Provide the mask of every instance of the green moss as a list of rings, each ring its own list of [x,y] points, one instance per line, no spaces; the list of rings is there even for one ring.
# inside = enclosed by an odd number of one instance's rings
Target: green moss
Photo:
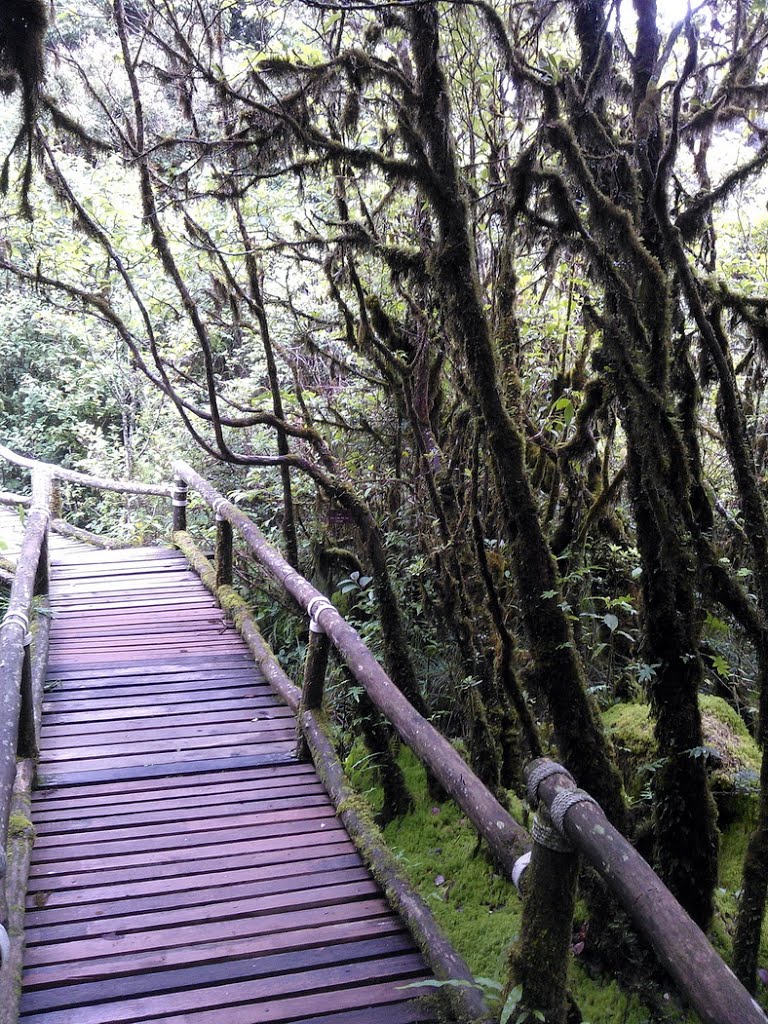
[[[714,696],[701,696],[699,702],[701,707],[705,739],[715,741],[713,744],[721,755],[733,759],[736,763],[732,766],[737,770],[748,770],[759,774],[761,761],[760,751],[757,744],[749,732],[745,723],[734,709],[722,698]],[[718,745],[718,741],[722,742],[723,748]],[[724,725],[725,729],[717,728]]]
[[[722,698],[703,695],[700,699],[704,744],[717,753],[717,762],[711,773],[712,789],[719,798],[720,812],[729,820],[743,809],[740,803],[734,806],[731,798],[750,797],[755,789],[760,766],[760,751],[741,718]],[[644,769],[658,759],[650,710],[647,704],[627,703],[614,705],[602,714],[603,723],[615,746],[628,791],[636,800],[647,780]],[[725,800],[731,800],[729,806],[725,807]]]
[[[25,816],[21,814],[15,813],[10,815],[8,827],[8,839],[26,836],[30,838],[34,838],[35,830],[31,821]]]
[[[513,884],[489,861],[473,827],[454,803],[437,804],[428,797],[425,770],[410,751],[403,749],[398,760],[415,801],[411,813],[386,825],[383,836],[399,862],[402,871],[429,906],[436,919],[475,975],[506,984],[510,946],[518,939],[521,922],[521,904]],[[613,982],[603,984],[590,978],[575,959],[572,965],[570,983],[574,997],[590,1024],[648,1024],[649,1013],[636,996],[627,994]],[[357,740],[344,764],[351,782],[373,810],[381,805],[381,792],[374,785],[375,772],[363,743]],[[510,793],[510,804],[515,814],[523,818],[521,802]],[[670,1015],[668,1024],[684,1020]]]
[[[649,708],[647,704],[635,703],[617,703],[602,713],[603,722],[610,735],[615,737],[619,740],[627,740],[635,750],[644,745],[649,749],[653,747],[652,738],[649,734],[650,722]]]
[[[716,893],[716,915],[710,935],[713,944],[722,957],[730,963],[733,934],[738,907],[738,897],[741,885],[743,866],[749,839],[756,822],[756,817],[747,817],[735,821],[722,833],[720,838],[719,887]],[[768,963],[768,928],[764,924],[758,963],[763,964]],[[768,1007],[768,994],[763,986],[759,986],[758,996],[762,1005]]]
[[[638,800],[647,779],[641,769],[657,760],[657,749],[648,705],[636,703],[620,703],[609,708],[602,714],[603,724],[614,748],[627,792],[632,799]]]

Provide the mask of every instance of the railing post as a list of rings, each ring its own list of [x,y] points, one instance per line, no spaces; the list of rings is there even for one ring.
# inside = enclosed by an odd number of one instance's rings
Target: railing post
[[[187,530],[187,515],[186,510],[188,502],[188,488],[187,484],[181,477],[175,476],[173,482],[172,498],[173,518],[173,532],[183,532]]]
[[[37,758],[39,752],[35,724],[35,711],[31,651],[31,634],[27,633],[24,638],[24,652],[20,685],[21,701],[19,717],[19,728],[17,742],[17,753],[20,758]]]
[[[61,483],[58,479],[53,479],[51,485],[50,509],[51,513],[51,518],[56,519],[62,518],[62,506]]]
[[[231,586],[233,581],[233,531],[232,526],[217,509],[216,514],[216,548],[215,559],[216,581],[217,587],[226,586]]]
[[[47,596],[49,589],[50,561],[49,558],[49,536],[47,528],[45,535],[42,541],[33,592],[35,597]]]
[[[319,710],[322,706],[325,679],[330,651],[330,641],[319,621],[319,616],[325,608],[333,607],[326,598],[316,598],[309,602],[308,611],[310,616],[309,635],[301,699],[297,717],[297,755],[300,760],[307,761],[310,757],[309,747],[302,733],[300,724],[303,712],[307,710]]]
[[[551,762],[534,762],[526,771],[529,801],[537,810],[532,829],[533,847],[530,854],[521,859],[514,875],[515,883],[525,891],[520,944],[512,956],[512,975],[514,983],[522,986],[519,1008],[543,1014],[547,1024],[565,1024],[568,1010],[567,981],[579,865],[579,857],[571,843],[553,823],[549,809],[538,800],[538,788],[543,779],[554,773],[569,775],[564,768]]]

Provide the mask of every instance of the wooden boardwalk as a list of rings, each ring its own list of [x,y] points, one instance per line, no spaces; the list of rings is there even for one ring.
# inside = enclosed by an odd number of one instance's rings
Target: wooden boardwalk
[[[27,939],[20,1024],[125,1024],[142,1021],[169,1024],[259,1024],[263,1022],[332,1024],[407,1024],[432,1018],[406,986],[429,975],[401,921],[392,913],[345,832],[312,766],[295,760],[295,721],[262,679],[245,646],[179,553],[163,549],[99,551],[69,541],[53,546],[51,589],[53,618],[47,688],[43,712],[39,785],[32,802],[36,829],[26,917]]]

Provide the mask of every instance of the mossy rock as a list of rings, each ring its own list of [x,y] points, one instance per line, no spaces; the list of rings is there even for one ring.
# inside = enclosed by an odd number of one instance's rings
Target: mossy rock
[[[752,813],[759,783],[760,751],[742,719],[721,697],[703,695],[700,699],[704,745],[709,755],[712,789],[718,805],[721,826]],[[616,704],[603,714],[604,725],[614,745],[627,790],[634,800],[640,799],[652,773],[653,765],[661,759],[653,733],[653,726],[649,705],[640,703]]]
[[[626,789],[631,799],[638,800],[648,781],[648,769],[658,758],[649,707],[647,704],[633,703],[619,703],[604,711],[602,717],[605,728],[613,744]]]
[[[712,790],[718,805],[721,828],[733,821],[750,817],[754,814],[759,788],[759,778],[761,755],[757,744],[737,712],[721,698],[714,696],[705,696],[700,698],[705,745],[712,753],[710,760],[712,768],[711,778]]]

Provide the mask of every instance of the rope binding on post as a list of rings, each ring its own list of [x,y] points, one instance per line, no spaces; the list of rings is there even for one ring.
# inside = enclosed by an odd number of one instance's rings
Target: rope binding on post
[[[186,507],[188,504],[188,485],[182,479],[176,479],[174,482],[172,496],[172,505],[175,507]]]
[[[589,798],[587,794],[577,790],[563,790],[553,804],[553,810],[559,797],[572,797],[574,793],[582,794],[575,800],[567,800],[558,806],[557,816],[539,802],[538,790],[542,782],[555,775],[562,775],[575,783],[571,774],[561,764],[545,759],[540,759],[534,766],[527,777],[527,797],[532,806],[537,809],[531,831],[531,835],[535,843],[557,853],[573,853],[573,846],[563,830],[564,815],[573,804]],[[516,886],[519,882],[528,863],[521,865],[519,860],[514,869],[520,865]]]
[[[569,839],[555,826],[547,809],[542,806],[534,818],[531,830],[531,835],[535,843],[557,853],[573,853],[573,847]]]
[[[554,775],[563,775],[575,783],[573,777],[569,771],[561,765],[547,759],[540,759],[528,776],[527,781],[527,796],[530,803],[534,808],[539,804],[538,789],[541,783],[546,779]]]
[[[522,879],[525,872],[530,865],[532,855],[532,851],[528,851],[516,860],[513,866],[512,875],[512,880],[518,892],[521,893],[522,889]]]
[[[590,803],[599,807],[597,800],[582,789],[562,790],[558,792],[552,802],[549,813],[553,824],[558,831],[564,835],[565,816],[570,809],[580,803]]]

